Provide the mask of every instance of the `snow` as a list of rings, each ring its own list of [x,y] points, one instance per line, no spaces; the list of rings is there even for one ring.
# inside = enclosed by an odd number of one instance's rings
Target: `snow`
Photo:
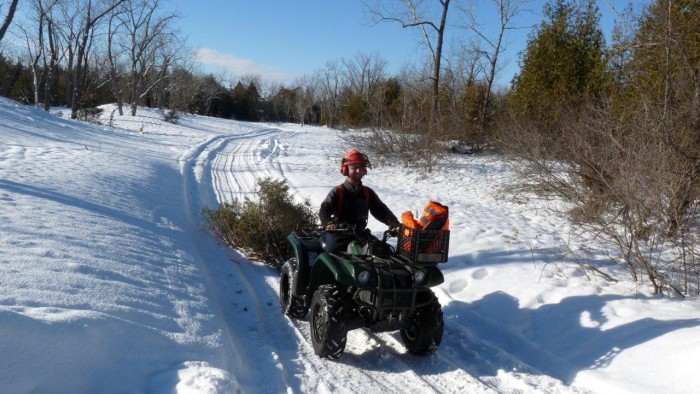
[[[0,392],[227,393],[402,393],[408,390],[423,393],[691,393],[700,385],[695,368],[700,362],[700,305],[697,300],[650,296],[648,288],[630,282],[622,271],[618,284],[585,274],[574,261],[561,257],[571,243],[579,243],[566,221],[548,214],[543,202],[512,202],[497,191],[512,175],[503,161],[494,156],[454,157],[431,177],[397,165],[377,165],[364,180],[397,215],[406,210],[419,211],[430,198],[450,206],[451,236],[449,262],[441,265],[446,282],[434,289],[443,307],[446,328],[441,346],[434,355],[421,358],[407,355],[398,334],[350,331],[345,355],[337,361],[318,359],[310,347],[308,320],[290,321],[278,308],[278,272],[220,245],[203,229],[200,208],[252,195],[256,180],[268,176],[286,180],[296,197],[318,206],[331,188],[341,182],[338,159],[347,150],[337,132],[323,127],[252,123],[182,115],[178,124],[166,123],[158,110],[140,109],[137,117],[112,115],[114,107],[106,106],[102,126],[88,125],[0,98]],[[592,256],[601,269],[611,272],[623,270],[602,256]],[[369,226],[378,234],[384,227],[372,219]]]

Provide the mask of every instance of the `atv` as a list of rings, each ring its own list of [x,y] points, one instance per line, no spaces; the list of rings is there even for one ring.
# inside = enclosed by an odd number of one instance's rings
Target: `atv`
[[[449,230],[418,230],[402,226],[398,231],[385,231],[381,240],[372,235],[369,230],[358,231],[350,226],[331,230],[319,227],[297,229],[287,237],[294,251],[294,257],[285,262],[281,270],[280,287],[280,307],[283,313],[292,319],[303,319],[311,309],[310,338],[316,354],[323,358],[335,359],[343,355],[348,331],[364,327],[374,332],[400,331],[401,338],[408,352],[415,355],[426,355],[435,351],[441,343],[444,323],[441,306],[431,288],[442,283],[445,279],[436,264],[447,261]],[[386,242],[393,237],[397,237],[396,248]]]

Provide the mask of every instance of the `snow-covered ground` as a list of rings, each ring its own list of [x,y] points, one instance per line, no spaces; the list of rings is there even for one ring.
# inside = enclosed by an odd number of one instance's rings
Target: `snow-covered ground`
[[[142,109],[137,117],[114,115],[113,127],[86,125],[0,98],[0,393],[236,393],[380,393],[494,393],[692,393],[700,386],[700,305],[697,299],[683,300],[649,296],[646,288],[624,281],[615,284],[586,276],[574,263],[555,256],[568,246],[568,223],[549,215],[535,203],[513,203],[496,194],[497,186],[508,181],[509,169],[496,157],[455,157],[431,178],[399,166],[378,166],[364,179],[397,215],[406,210],[419,211],[430,198],[450,206],[451,236],[449,262],[441,265],[446,281],[436,289],[445,315],[445,335],[436,354],[421,358],[406,354],[398,334],[350,331],[345,355],[336,361],[318,359],[308,340],[308,321],[291,321],[278,310],[278,272],[219,245],[203,228],[199,210],[226,200],[249,196],[260,177],[285,178],[294,194],[318,206],[330,188],[341,182],[338,159],[347,149],[332,129],[284,124],[256,124],[182,115],[178,125],[164,122],[159,111]],[[620,269],[601,258],[597,263],[605,270]],[[379,233],[384,227],[372,220],[369,226]],[[113,108],[106,107],[103,118],[106,124]]]

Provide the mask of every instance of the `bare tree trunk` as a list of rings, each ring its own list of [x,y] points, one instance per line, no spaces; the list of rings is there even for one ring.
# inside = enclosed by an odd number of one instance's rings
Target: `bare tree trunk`
[[[323,95],[323,103],[329,127],[333,128],[336,127],[338,120],[340,89],[340,70],[337,63],[333,62],[334,63],[328,63],[322,71],[320,76]]]
[[[12,21],[17,7],[18,1],[19,0],[13,0],[8,10],[8,14],[7,14],[5,19],[0,27],[0,41],[1,41],[10,25]]]
[[[501,53],[503,53],[507,44],[503,40],[506,31],[512,29],[511,22],[513,18],[519,14],[523,6],[529,0],[490,0],[495,5],[499,18],[499,27],[497,35],[493,39],[488,36],[483,28],[478,26],[477,17],[467,10],[463,10],[469,21],[468,28],[474,32],[480,39],[480,43],[485,43],[490,49],[487,51],[480,51],[488,62],[488,69],[485,76],[486,85],[482,99],[481,108],[478,126],[478,131],[482,134],[485,130],[490,118],[493,85],[498,71],[498,63]]]
[[[24,30],[25,37],[27,48],[31,61],[29,64],[32,76],[33,94],[33,105],[38,107],[40,105],[39,101],[40,81],[41,77],[38,68],[39,62],[42,57],[43,51],[43,34],[44,18],[43,11],[41,9],[38,16],[38,42],[32,42],[28,31]],[[36,53],[32,52],[36,51]]]
[[[500,21],[500,27],[497,39],[493,42],[487,40],[491,45],[493,51],[488,58],[489,60],[489,69],[486,79],[487,85],[484,94],[483,103],[479,125],[480,132],[483,132],[490,117],[490,107],[492,90],[496,75],[499,56],[503,49],[503,37],[506,30],[509,29],[509,25],[511,18],[517,14],[520,3],[516,1],[514,6],[512,0],[494,0],[498,6]]]
[[[47,19],[47,32],[49,43],[49,65],[44,64],[46,69],[47,74],[45,83],[44,96],[44,110],[48,112],[52,104],[52,99],[55,93],[54,84],[55,79],[58,74],[58,64],[59,60],[57,44],[55,35],[53,19],[49,16]]]
[[[89,52],[91,39],[94,33],[94,29],[97,23],[104,17],[126,0],[112,0],[112,4],[107,4],[106,8],[96,16],[92,17],[93,5],[92,0],[89,0],[85,6],[85,23],[82,27],[79,33],[79,38],[77,42],[77,57],[74,65],[75,69],[72,75],[71,115],[71,119],[77,119],[77,112],[81,104],[82,94],[84,90],[87,71],[87,60]]]
[[[432,113],[433,122],[437,121],[439,114],[439,89],[441,68],[442,52],[444,38],[444,34],[450,0],[442,0],[441,3],[443,7],[441,19],[439,26],[436,30],[438,32],[436,49],[434,55],[433,93],[433,115]]]
[[[426,45],[431,54],[433,66],[433,74],[431,78],[432,84],[432,104],[431,125],[436,125],[439,114],[439,92],[443,43],[449,7],[451,0],[438,0],[441,7],[441,15],[439,23],[424,18],[420,11],[416,0],[404,0],[407,12],[385,13],[384,9],[380,1],[376,7],[368,7],[370,13],[377,22],[386,21],[399,22],[404,28],[413,27],[421,27]],[[428,28],[436,33],[435,42],[431,38]]]
[[[118,112],[120,116],[123,116],[123,98],[122,75],[120,71],[118,71],[120,53],[116,51],[114,39],[115,35],[117,35],[120,28],[124,23],[122,22],[114,26],[114,21],[116,18],[116,13],[110,16],[108,24],[107,43],[107,56],[109,64],[109,79],[108,83],[112,92],[116,99]]]

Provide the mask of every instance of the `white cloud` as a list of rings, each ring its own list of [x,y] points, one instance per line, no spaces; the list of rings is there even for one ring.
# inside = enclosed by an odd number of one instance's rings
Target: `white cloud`
[[[196,55],[195,60],[201,64],[210,68],[218,69],[237,76],[252,74],[260,75],[264,80],[273,81],[291,81],[299,76],[270,66],[259,64],[247,59],[238,58],[232,55],[219,52],[215,50],[207,48],[198,48]]]

